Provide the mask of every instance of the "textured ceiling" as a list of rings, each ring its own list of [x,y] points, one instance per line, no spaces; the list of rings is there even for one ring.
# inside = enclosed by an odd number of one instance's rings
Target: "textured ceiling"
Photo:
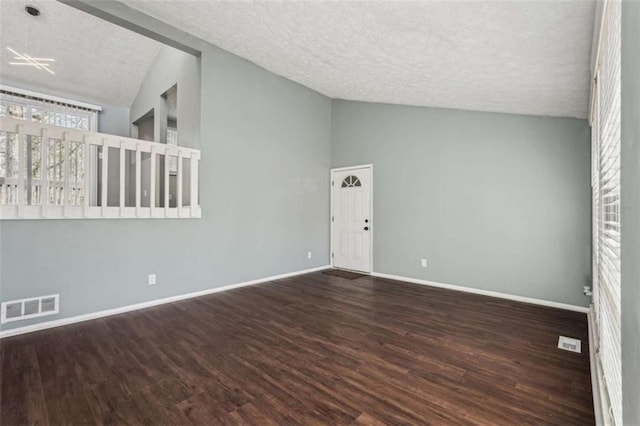
[[[53,0],[0,0],[0,81],[21,84],[57,95],[102,104],[129,107],[159,50],[161,45],[155,41],[92,16]],[[55,58],[51,67],[55,75],[30,67],[9,65],[14,56],[7,47],[34,57]],[[26,4],[37,6],[43,13],[38,17],[31,17],[23,10]]]
[[[278,74],[298,82],[332,98],[501,112],[586,118],[589,83],[589,65],[595,2],[588,0],[527,1],[523,0],[447,1],[175,1],[124,0],[128,5],[234,53]]]

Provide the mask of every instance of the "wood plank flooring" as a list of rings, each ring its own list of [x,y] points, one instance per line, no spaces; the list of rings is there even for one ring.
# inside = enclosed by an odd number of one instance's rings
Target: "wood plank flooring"
[[[266,425],[279,424],[381,425],[386,424],[496,424],[513,425],[536,424],[586,425],[594,423],[591,397],[586,316],[582,314],[370,277],[349,280],[319,272],[2,340],[0,425],[122,424],[179,425],[244,424]],[[558,334],[582,339],[582,355],[556,349]]]

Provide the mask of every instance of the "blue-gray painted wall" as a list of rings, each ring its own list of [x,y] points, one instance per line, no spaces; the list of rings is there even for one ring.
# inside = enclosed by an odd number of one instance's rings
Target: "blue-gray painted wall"
[[[177,105],[179,145],[197,149],[200,149],[201,87],[201,71],[200,58],[168,46],[163,46],[160,50],[144,80],[130,108],[130,123],[134,122],[152,109],[155,113],[154,128],[155,142],[162,142],[160,120],[167,115],[161,111],[161,96],[173,86],[177,84]],[[132,136],[136,137],[134,128],[132,128]]]
[[[203,217],[199,220],[124,220],[0,221],[0,272],[2,301],[60,292],[61,312],[58,316],[6,324],[3,329],[68,317],[329,264],[329,168],[373,162],[374,166],[374,271],[388,273],[585,306],[581,289],[590,279],[589,132],[586,121],[334,101],[209,44],[201,43],[199,146],[202,151],[200,182]],[[147,274],[157,273],[158,285],[147,286]],[[429,269],[420,268],[420,258],[429,259]]]
[[[331,101],[318,93],[271,73],[245,60],[204,43],[201,56],[202,88],[200,147],[202,155],[200,173],[202,219],[176,220],[64,220],[0,221],[0,272],[2,301],[55,293],[60,293],[60,315],[4,324],[3,330],[45,321],[88,313],[329,264],[329,190]],[[147,286],[148,273],[157,273],[157,286]],[[312,251],[312,259],[307,259],[307,251]]]
[[[590,302],[582,293],[582,286],[590,284],[591,258],[590,130],[585,120],[540,117],[342,101],[333,101],[332,168],[373,163],[374,199],[374,271],[379,272],[582,306]],[[421,258],[427,258],[428,268],[420,267]]]
[[[126,137],[130,137],[129,112],[129,108],[103,105],[102,110],[99,114],[98,123],[98,132]]]

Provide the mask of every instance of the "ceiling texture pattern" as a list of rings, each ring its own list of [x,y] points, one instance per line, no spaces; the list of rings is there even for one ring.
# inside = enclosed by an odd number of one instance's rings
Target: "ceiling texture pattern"
[[[23,86],[27,89],[45,91],[50,94],[107,105],[130,107],[162,44],[53,0],[0,0],[0,82]],[[7,48],[35,57],[55,59],[50,68],[56,75],[28,66],[10,66],[14,56]],[[36,6],[42,13],[39,17],[32,17],[25,12],[25,5]]]
[[[589,71],[595,4],[593,0],[583,0],[365,1],[172,1],[123,0],[127,5],[249,60],[275,73],[300,83],[332,98],[377,102],[535,115],[586,118],[588,109]]]

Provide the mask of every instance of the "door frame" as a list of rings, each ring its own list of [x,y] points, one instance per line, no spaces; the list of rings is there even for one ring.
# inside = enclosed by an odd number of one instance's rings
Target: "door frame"
[[[373,272],[373,262],[374,224],[375,224],[373,216],[373,164],[362,164],[364,165],[359,165],[335,168],[330,168],[330,179],[329,183],[330,191],[330,210],[329,214],[330,230],[330,245],[329,252],[330,264],[333,269],[334,265],[333,249],[334,235],[333,217],[334,193],[334,188],[338,188],[334,184],[334,173],[351,170],[355,170],[368,169],[369,177],[369,208],[370,214],[369,219],[370,223],[369,228],[370,235],[369,246],[369,271],[356,271],[371,275]]]

